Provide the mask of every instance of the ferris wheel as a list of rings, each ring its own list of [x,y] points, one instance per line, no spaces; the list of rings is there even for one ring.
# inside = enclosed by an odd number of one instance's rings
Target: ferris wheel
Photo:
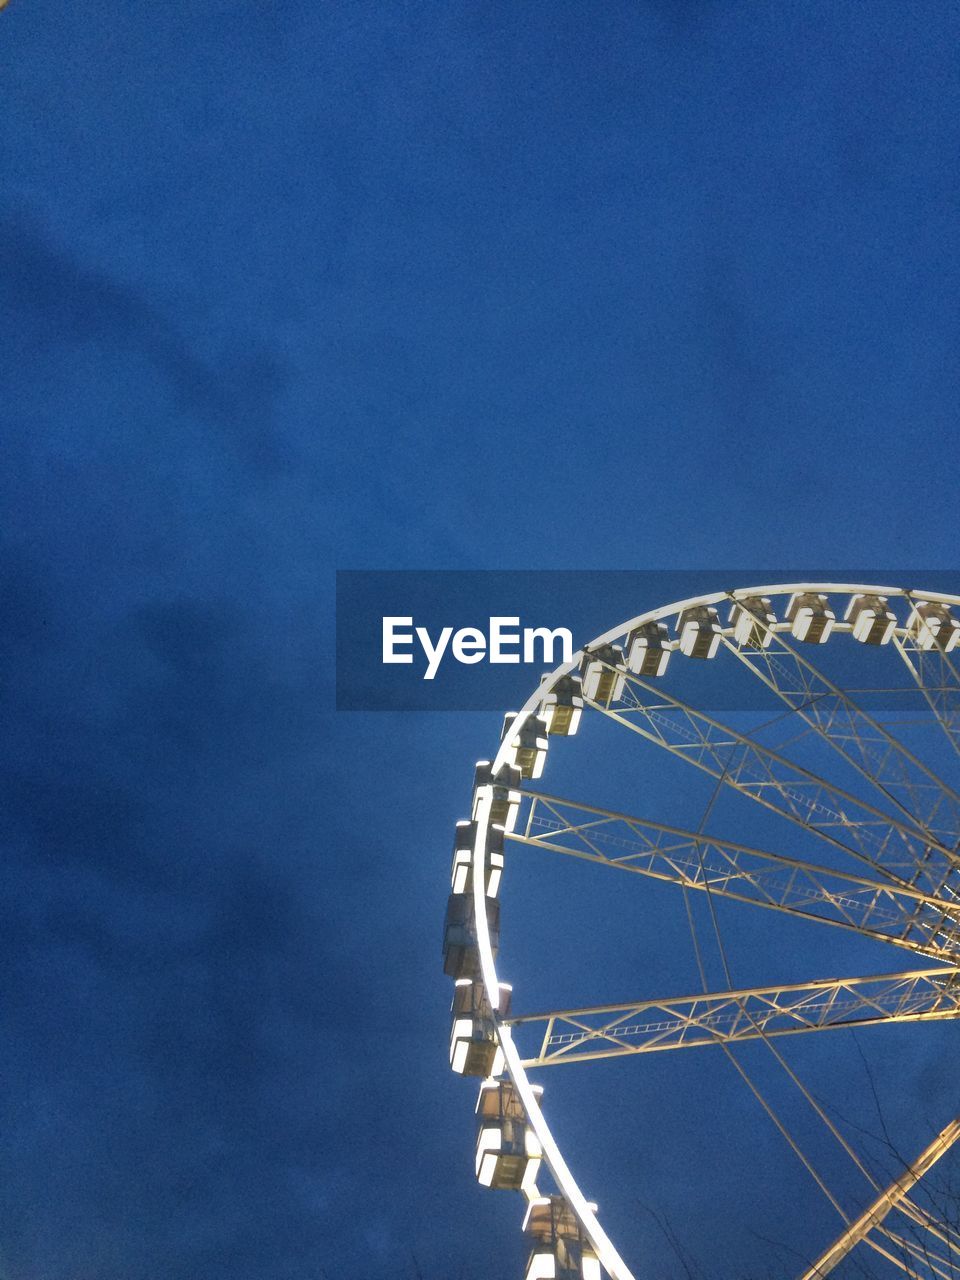
[[[960,795],[946,779],[960,752],[960,667],[950,655],[960,646],[960,596],[878,585],[793,583],[710,593],[643,613],[597,637],[543,680],[519,711],[508,713],[495,757],[476,766],[470,819],[457,824],[443,946],[444,970],[454,983],[449,1058],[454,1072],[479,1078],[474,1172],[481,1185],[521,1193],[529,1249],[524,1280],[633,1280],[633,1273],[598,1219],[597,1206],[580,1187],[544,1116],[539,1077],[549,1067],[712,1045],[732,1058],[740,1042],[764,1041],[801,1088],[782,1055],[785,1037],[875,1025],[952,1019],[960,1015]],[[579,859],[586,872],[618,871],[625,890],[653,880],[710,903],[728,901],[847,931],[912,953],[898,972],[767,985],[711,987],[700,964],[701,991],[677,996],[639,993],[627,1002],[523,1011],[499,968],[501,885],[509,882],[513,845]],[[739,827],[720,833],[707,810],[682,822],[604,807],[585,796],[565,798],[544,788],[545,767],[558,739],[579,735],[591,717],[601,717],[656,762],[665,753],[738,807]],[[960,1230],[935,1215],[911,1193],[960,1136],[960,1118],[945,1116],[943,1129],[886,1184],[878,1183],[834,1125],[834,1133],[870,1182],[870,1197],[857,1214],[836,1203],[843,1228],[803,1270],[803,1280],[825,1276],[856,1248],[914,1277],[953,1278],[960,1263]],[[788,738],[772,743],[755,716],[719,718],[716,691],[736,681],[761,692]],[[936,746],[921,751],[916,726],[920,719]],[[892,719],[880,708],[910,705],[910,714]]]

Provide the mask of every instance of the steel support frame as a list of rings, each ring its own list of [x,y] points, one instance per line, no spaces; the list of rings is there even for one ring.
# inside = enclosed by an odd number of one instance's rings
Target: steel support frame
[[[818,1032],[843,1027],[951,1019],[960,1016],[960,965],[875,976],[817,980],[813,982],[752,988],[553,1011],[508,1018],[505,1023],[513,1027],[545,1025],[538,1054],[524,1060],[524,1067],[541,1067],[645,1053],[742,1042],[764,1038]]]

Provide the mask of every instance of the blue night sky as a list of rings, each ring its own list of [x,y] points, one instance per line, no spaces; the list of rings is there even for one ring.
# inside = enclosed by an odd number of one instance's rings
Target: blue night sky
[[[678,568],[877,565],[957,568],[959,10],[954,3],[668,0],[370,4],[232,0],[177,5],[128,0],[11,0],[0,16],[0,287],[2,836],[5,861],[0,1116],[0,1278],[12,1280],[506,1280],[523,1272],[519,1204],[478,1189],[472,1177],[473,1089],[446,1069],[449,986],[438,959],[452,828],[468,804],[473,761],[496,747],[498,714],[334,712],[334,569]],[[665,1054],[546,1085],[572,1164],[641,1275],[681,1276],[682,1266],[644,1205],[669,1218],[703,1275],[788,1275],[798,1268],[795,1213],[824,1245],[837,1225],[724,1060],[691,1064]],[[890,1120],[917,1149],[956,1106],[941,1034],[897,1027],[871,1066]],[[560,958],[566,908],[580,893],[563,867],[537,909],[538,879],[518,870],[511,892],[535,949],[516,964],[585,984],[590,974]],[[598,923],[583,923],[581,957],[690,986],[693,971],[644,933],[604,960]],[[842,963],[834,941],[791,926],[771,973],[796,979]],[[849,1114],[863,1101],[865,1068],[846,1043],[841,1094]],[[797,1053],[815,1080],[835,1071],[829,1052],[810,1045]]]

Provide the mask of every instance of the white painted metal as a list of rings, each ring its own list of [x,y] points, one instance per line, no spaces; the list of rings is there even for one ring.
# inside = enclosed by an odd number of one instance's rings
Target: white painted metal
[[[960,1138],[960,1119],[954,1119],[937,1136],[912,1164],[887,1188],[880,1195],[802,1275],[799,1280],[818,1280],[829,1273],[851,1250],[856,1244],[865,1238],[870,1230],[882,1223],[891,1210],[901,1203],[920,1179]]]
[[[512,1080],[560,1193],[565,1197],[611,1280],[633,1280],[632,1273],[601,1225],[594,1206],[581,1191],[548,1126],[508,1021],[496,1016],[498,1040],[508,1074]],[[774,599],[809,593],[831,597],[846,597],[847,608],[854,597],[883,597],[892,602],[934,601],[953,606],[960,605],[960,596],[890,586],[840,583],[795,582],[786,584],[759,585],[701,595],[645,612],[600,635],[585,648],[590,651],[625,640],[639,627],[675,618],[692,609],[714,608],[726,602],[767,597]],[[472,885],[482,980],[492,1007],[496,1013],[501,984],[496,969],[491,937],[487,928],[484,887],[487,882],[486,852],[491,800],[488,792],[480,791],[475,809],[476,839],[474,844]],[[513,742],[530,719],[536,717],[545,695],[560,678],[580,670],[584,655],[583,649],[555,670],[529,697],[512,722],[510,735],[502,742],[492,766],[494,771],[514,762]],[[910,660],[918,648],[899,619],[891,634],[922,689],[922,681]],[[854,631],[851,621],[835,622],[830,636]],[[791,630],[790,622],[778,622],[770,632]],[[948,718],[929,698],[942,724]],[[890,879],[908,888],[901,876],[891,873]],[[902,825],[895,820],[888,820],[891,833]],[[944,724],[953,737],[954,721]]]

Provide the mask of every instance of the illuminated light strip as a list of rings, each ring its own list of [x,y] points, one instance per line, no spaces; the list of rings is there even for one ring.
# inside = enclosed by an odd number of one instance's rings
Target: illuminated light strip
[[[490,814],[491,794],[486,789],[479,799],[473,870],[474,905],[482,975],[488,998],[496,1011],[495,1026],[507,1069],[523,1105],[529,1123],[541,1145],[544,1157],[561,1193],[570,1205],[611,1280],[634,1280],[633,1275],[600,1224],[591,1205],[581,1191],[560,1151],[543,1115],[534,1089],[527,1076],[510,1028],[501,1024],[499,1017],[499,984],[487,924],[483,888],[485,881],[485,846]],[[541,686],[525,703],[513,724],[522,723],[539,705],[544,692]],[[582,653],[578,652],[569,663],[559,667],[553,675],[554,681],[578,668]],[[509,736],[501,745],[492,767],[494,774],[506,763],[509,750]]]

